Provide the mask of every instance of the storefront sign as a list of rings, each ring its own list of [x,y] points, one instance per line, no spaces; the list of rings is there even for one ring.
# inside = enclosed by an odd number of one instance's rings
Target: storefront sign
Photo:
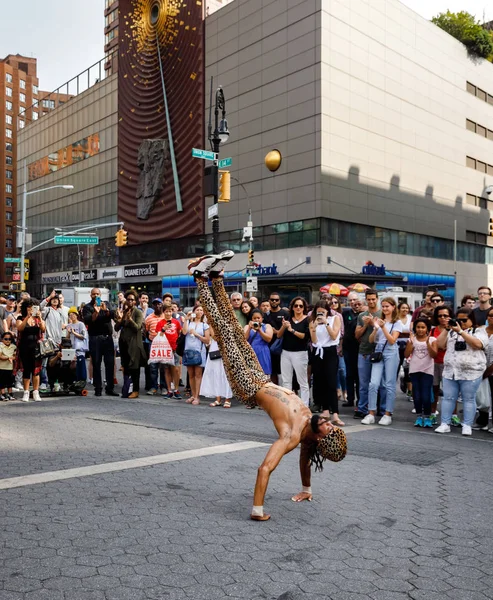
[[[363,266],[361,272],[366,275],[385,276],[386,274],[386,270],[384,265],[382,264],[381,266],[377,266],[370,262],[369,262]]]
[[[133,265],[124,267],[124,277],[140,277],[157,276],[158,272],[158,266],[156,262],[151,264],[143,265]]]
[[[82,270],[80,273],[81,278],[81,282],[88,281],[96,281],[97,277],[97,272],[94,268],[93,270]],[[71,278],[72,282],[79,282],[79,271],[72,271],[72,275]]]
[[[97,270],[98,275],[97,277],[99,281],[109,280],[115,280],[123,277],[123,267],[110,267],[102,269],[101,268]]]
[[[70,283],[72,275],[70,272],[58,272],[55,273],[42,274],[41,279],[42,284],[62,283]]]
[[[255,274],[260,276],[265,275],[279,275],[278,268],[277,270],[277,265],[273,262],[272,266],[266,267],[261,266],[263,265],[258,265],[256,269],[255,270]]]

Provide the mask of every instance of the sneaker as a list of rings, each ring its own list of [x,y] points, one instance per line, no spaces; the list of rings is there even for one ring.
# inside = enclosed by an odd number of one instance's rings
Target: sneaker
[[[487,425],[483,426],[476,424],[475,423],[472,427],[472,430],[479,431],[487,431],[489,430],[489,426]]]
[[[456,415],[452,415],[451,420],[451,425],[455,426],[453,427],[457,427],[461,426],[461,422],[459,417]]]
[[[412,414],[416,414],[416,410],[414,407],[411,412]]]
[[[392,424],[392,417],[384,414],[378,423],[380,425],[387,426]]]
[[[367,416],[367,413],[365,413],[359,410],[355,410],[354,413],[353,418],[358,419],[363,418]]]
[[[193,260],[188,264],[188,268],[189,274],[196,278],[207,278],[212,267],[218,263],[220,259],[218,255],[206,255]]]
[[[157,395],[157,390],[155,388],[151,388],[148,392],[147,390],[147,395],[153,396]]]
[[[361,420],[361,423],[366,425],[370,425],[375,423],[375,419],[374,415],[368,414]]]
[[[443,423],[436,429],[435,430],[436,433],[450,433],[451,430],[450,425]]]
[[[48,391],[47,386],[45,383],[42,383],[40,386],[39,390],[40,392],[44,392]]]
[[[163,390],[162,395],[164,397],[169,398],[167,399],[171,399],[175,396],[173,396],[173,392],[168,392],[167,390]]]
[[[407,398],[409,402],[413,402],[413,400],[412,391],[408,390],[406,396],[407,394]]]
[[[33,400],[36,402],[40,402],[41,400],[40,394],[38,390],[34,390],[33,393]]]
[[[465,425],[462,425],[462,435],[471,436],[472,434],[472,430],[471,426],[467,425],[463,424]]]
[[[487,431],[489,432],[487,433],[489,433],[493,434],[493,427]]]
[[[417,427],[423,427],[423,417],[418,417],[415,421],[414,426]]]
[[[24,402],[29,402],[29,398],[30,394],[28,390],[25,390],[21,399]]]
[[[438,424],[438,420],[437,415],[433,414],[430,418],[432,423],[432,426],[436,426]]]
[[[224,269],[228,261],[234,256],[234,252],[230,250],[226,250],[218,255],[218,259],[216,263],[212,267],[209,273],[209,278],[217,278],[221,273]]]
[[[432,428],[434,425],[433,421],[431,417],[426,417],[424,418],[423,427],[426,428]]]
[[[177,391],[176,390],[173,394],[173,398],[176,399],[182,399],[182,398],[181,394]]]
[[[89,380],[88,378],[88,383],[91,384],[93,384],[93,380],[91,377]]]

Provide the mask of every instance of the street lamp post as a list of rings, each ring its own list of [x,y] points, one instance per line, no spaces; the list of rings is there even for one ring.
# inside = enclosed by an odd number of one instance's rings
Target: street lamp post
[[[208,136],[212,151],[218,155],[221,143],[225,143],[229,137],[228,123],[226,119],[225,100],[224,93],[221,86],[216,89],[215,102],[215,126],[212,132],[211,113],[209,117]],[[219,217],[218,210],[212,219],[213,253],[219,253]],[[215,159],[212,170],[212,174],[214,185],[214,204],[218,204],[218,191],[219,177],[218,159]],[[212,77],[211,79],[210,111],[212,109]],[[219,111],[222,111],[222,117],[219,122]]]
[[[65,185],[56,185],[30,191],[27,191],[27,166],[25,162],[24,167],[24,189],[22,207],[21,234],[22,238],[21,243],[20,281],[22,290],[24,286],[25,271],[26,235],[26,218],[27,196],[38,193],[57,188],[68,190],[73,190],[74,186],[69,184]]]

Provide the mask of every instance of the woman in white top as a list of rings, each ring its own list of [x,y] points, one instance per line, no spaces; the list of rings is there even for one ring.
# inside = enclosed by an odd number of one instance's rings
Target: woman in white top
[[[322,300],[315,304],[311,316],[309,325],[312,347],[313,403],[323,408],[322,416],[330,417],[332,413],[332,422],[340,427],[345,424],[339,419],[338,410],[337,383],[338,365],[338,345],[340,337],[340,319],[336,316],[331,315],[331,309],[328,301]]]
[[[380,425],[391,425],[396,393],[396,379],[395,375],[399,359],[398,346],[396,342],[402,330],[402,322],[398,319],[396,301],[391,297],[387,297],[382,300],[381,305],[383,319],[374,318],[372,323],[374,328],[369,338],[370,343],[375,343],[375,351],[372,356],[381,353],[380,360],[371,360],[372,365],[368,399],[369,405],[369,414],[362,419],[362,424],[375,424],[375,416],[377,409],[377,395],[382,379],[386,390],[386,410],[379,422]]]
[[[452,415],[460,392],[463,404],[463,412],[462,435],[472,435],[472,427],[476,411],[476,394],[483,377],[487,364],[485,351],[488,347],[488,335],[484,327],[477,327],[475,313],[469,308],[459,308],[455,321],[448,318],[446,328],[437,338],[438,347],[446,350],[444,358],[442,411],[441,418],[441,425],[434,431],[438,433],[449,433]]]
[[[231,408],[232,391],[226,375],[222,358],[217,356],[219,353],[219,347],[213,329],[209,328],[211,340],[206,364],[201,383],[200,391],[200,395],[206,397],[216,399],[208,406],[215,407],[225,406],[224,408]],[[225,401],[223,406],[221,398],[224,397]]]
[[[404,355],[407,343],[410,337],[412,319],[412,315],[410,313],[410,307],[405,301],[398,304],[398,319],[402,325],[402,332],[401,332],[397,342],[399,351],[399,363],[396,377],[399,378],[400,370],[404,362]],[[409,375],[409,368],[404,367],[404,378],[406,385],[408,397],[412,398],[412,386]]]

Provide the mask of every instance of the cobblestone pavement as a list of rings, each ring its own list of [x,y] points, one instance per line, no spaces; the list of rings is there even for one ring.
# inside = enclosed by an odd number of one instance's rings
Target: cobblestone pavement
[[[313,475],[314,502],[296,504],[289,497],[300,489],[297,450],[285,458],[270,480],[265,509],[273,515],[271,521],[260,523],[248,520],[256,471],[267,449],[263,447],[33,485],[0,491],[0,600],[179,600],[183,599],[314,600],[426,600],[484,600],[493,598],[493,541],[491,519],[493,435],[481,432],[464,439],[457,430],[445,437],[412,428],[411,404],[400,398],[394,426],[365,428],[346,413],[349,453],[343,463],[327,465],[323,473]],[[275,439],[272,424],[262,410],[248,411],[238,405],[229,410],[187,405],[180,401],[144,397],[135,402],[111,397],[97,398],[54,398],[36,404],[12,403],[0,405],[0,479],[183,451],[248,440],[269,442]]]

